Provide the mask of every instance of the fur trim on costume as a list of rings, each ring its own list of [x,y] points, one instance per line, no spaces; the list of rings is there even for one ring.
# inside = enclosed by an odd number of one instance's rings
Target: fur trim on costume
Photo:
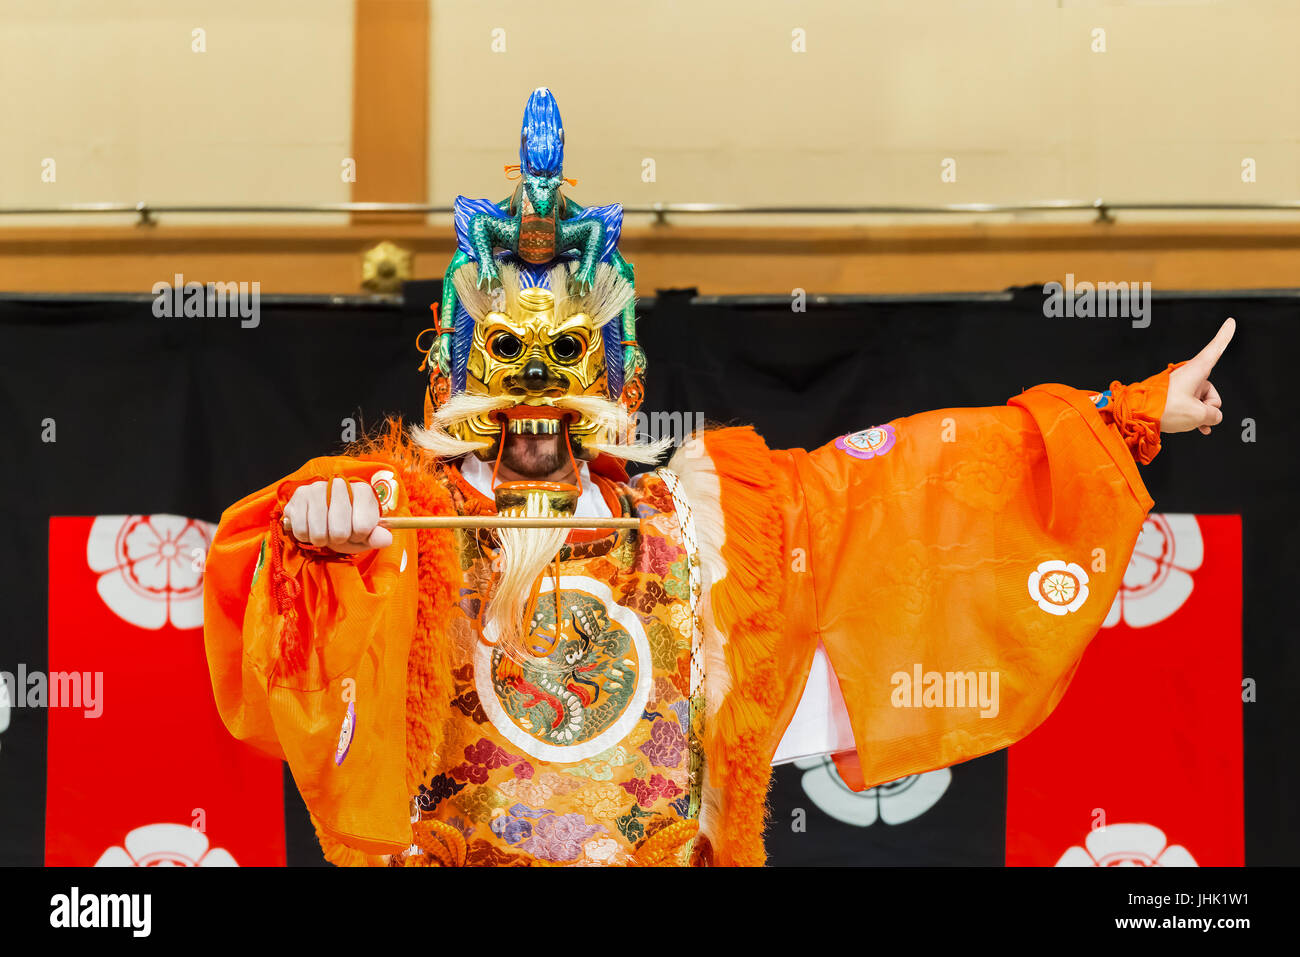
[[[430,780],[430,767],[441,745],[441,720],[446,703],[453,697],[450,628],[460,581],[460,569],[453,535],[448,530],[418,530],[418,602],[415,628],[408,656],[406,715],[407,792],[413,796]],[[392,468],[406,492],[406,500],[412,513],[428,515],[454,515],[454,506],[429,456],[411,442],[400,419],[389,419],[385,432],[349,451],[354,457],[384,462]],[[318,825],[317,835],[327,860],[345,867],[384,863],[383,859],[357,851],[323,832]]]
[[[716,864],[758,866],[766,862],[762,839],[771,771],[769,741],[781,701],[782,685],[775,664],[775,645],[785,623],[780,607],[784,548],[780,508],[773,496],[775,481],[768,447],[751,427],[711,430],[683,445],[668,466],[680,477],[693,510],[704,575],[705,602],[701,615],[706,651],[705,775],[699,832],[711,845]]]
[[[727,636],[718,629],[711,610],[710,594],[713,586],[725,578],[728,571],[720,553],[726,537],[720,497],[719,479],[702,437],[697,435],[685,441],[670,460],[667,468],[678,476],[685,500],[690,503],[700,560],[702,585],[699,618],[703,638],[704,658],[705,729],[711,728],[717,704],[725,698],[731,687],[724,652]],[[713,845],[718,844],[718,825],[723,811],[721,790],[713,783],[709,762],[705,761],[699,817],[699,835]]]

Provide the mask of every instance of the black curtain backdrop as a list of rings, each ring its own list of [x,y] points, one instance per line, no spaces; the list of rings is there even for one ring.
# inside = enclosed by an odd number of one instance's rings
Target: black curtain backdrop
[[[1244,675],[1258,681],[1258,701],[1244,706],[1247,864],[1300,864],[1294,736],[1300,729],[1296,610],[1298,465],[1293,360],[1300,352],[1300,297],[1287,294],[1156,294],[1149,328],[1133,328],[1128,319],[1045,319],[1041,286],[990,295],[810,300],[804,313],[782,300],[706,299],[689,290],[667,291],[644,303],[638,332],[650,360],[646,410],[705,416],[711,423],[753,423],[773,447],[816,447],[845,432],[931,408],[997,404],[1042,381],[1103,390],[1112,380],[1135,381],[1197,352],[1229,314],[1240,322],[1237,336],[1215,374],[1227,420],[1212,436],[1175,435],[1143,475],[1160,512],[1241,513],[1244,551]],[[372,429],[389,413],[421,416],[423,379],[413,341],[426,325],[437,282],[408,283],[402,302],[263,298],[260,325],[246,330],[234,319],[155,318],[150,297],[0,298],[0,410],[7,428],[3,493],[6,548],[0,553],[5,619],[0,631],[0,670],[46,669],[48,520],[50,516],[170,512],[215,522],[226,505],[341,445],[345,418]],[[921,819],[891,827],[854,828],[821,814],[800,789],[798,768],[782,767],[775,774],[768,846],[773,864],[1002,864],[1007,763],[1001,752],[954,768],[961,801],[942,801]],[[45,712],[14,708],[0,750],[0,864],[42,864],[45,826]],[[300,800],[285,774],[289,864],[322,863]],[[808,833],[791,832],[793,809],[807,810]],[[46,419],[54,419],[57,442],[41,441]],[[1255,422],[1255,442],[1243,442],[1243,418]],[[1141,693],[1116,675],[1117,693]]]

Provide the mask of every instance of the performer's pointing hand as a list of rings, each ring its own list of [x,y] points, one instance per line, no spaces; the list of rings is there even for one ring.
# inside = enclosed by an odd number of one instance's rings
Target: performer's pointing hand
[[[295,490],[284,509],[293,537],[300,542],[346,554],[353,554],[390,545],[393,539],[391,531],[379,525],[380,509],[374,490],[367,482],[352,482],[349,498],[349,485],[341,478],[335,478],[332,483],[321,481],[302,486]]]
[[[1229,317],[1214,338],[1193,358],[1171,373],[1165,408],[1161,420],[1161,431],[1171,433],[1183,432],[1197,429],[1204,434],[1209,434],[1212,426],[1219,424],[1223,419],[1221,398],[1209,379],[1211,371],[1231,340],[1235,331],[1235,319]]]

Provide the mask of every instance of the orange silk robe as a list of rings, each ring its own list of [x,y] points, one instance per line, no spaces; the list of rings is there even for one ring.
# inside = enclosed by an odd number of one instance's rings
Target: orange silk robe
[[[668,467],[678,478],[691,518],[673,515],[660,483],[653,482],[657,528],[674,542],[694,542],[693,564],[700,573],[694,651],[685,614],[671,609],[674,626],[685,629],[664,667],[700,671],[699,726],[686,730],[686,689],[659,685],[680,713],[683,730],[698,731],[701,770],[652,810],[661,834],[690,838],[652,846],[654,834],[624,835],[613,860],[758,865],[771,760],[802,694],[814,653],[820,644],[832,665],[852,724],[854,750],[836,757],[847,781],[856,788],[952,764],[1010,745],[1041,723],[1061,697],[1116,594],[1150,502],[1135,465],[1157,453],[1169,370],[1129,388],[1114,382],[1104,409],[1092,393],[1042,385],[1017,396],[1006,407],[930,411],[846,436],[814,451],[773,451],[748,427],[705,431],[678,451]],[[479,585],[464,580],[472,564],[447,532],[395,531],[393,545],[350,561],[330,561],[279,537],[276,528],[284,501],[302,483],[339,476],[380,484],[388,493],[388,515],[490,511],[490,505],[466,495],[455,469],[435,469],[396,430],[353,457],[324,458],[232,506],[224,515],[206,563],[205,636],[218,709],[232,734],[285,758],[317,826],[327,856],[338,863],[473,863],[474,824],[453,817],[453,828],[412,813],[415,798],[447,784],[446,773],[469,774],[460,746],[477,735],[453,725],[469,716],[463,694],[474,668],[457,655],[459,598]],[[554,798],[555,790],[511,784],[501,761],[488,784],[532,801],[485,812],[505,819],[494,830],[504,841],[547,815],[565,815],[567,834],[594,834],[611,826],[610,810]],[[615,480],[600,479],[607,498],[631,514],[648,492]],[[562,759],[530,762],[525,781],[560,781],[573,767]],[[627,742],[678,741],[676,727],[636,727]],[[637,597],[636,612],[648,626],[669,618]],[[516,856],[525,843],[479,855],[482,863]],[[342,763],[341,723],[352,721]],[[476,759],[489,745],[467,745],[464,754]],[[632,532],[627,547],[656,537]],[[671,709],[646,707],[645,722]],[[349,719],[348,701],[366,703]]]

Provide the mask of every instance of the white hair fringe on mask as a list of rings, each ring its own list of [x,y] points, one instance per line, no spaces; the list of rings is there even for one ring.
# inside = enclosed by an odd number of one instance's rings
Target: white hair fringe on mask
[[[593,421],[616,440],[611,442],[583,442],[584,448],[627,461],[649,464],[656,463],[674,442],[670,436],[651,442],[617,441],[631,435],[636,419],[617,402],[600,396],[564,396],[555,400],[558,407],[570,408]],[[449,428],[457,422],[515,404],[515,397],[476,395],[461,393],[448,400],[435,412],[430,429],[412,425],[411,436],[416,445],[439,457],[452,458],[489,447],[491,442],[462,440],[450,435]]]
[[[604,442],[584,441],[582,448],[607,454],[614,458],[646,464],[654,464],[674,444],[671,435],[655,441],[640,442],[634,435],[635,417],[617,402],[600,396],[564,396],[556,399],[556,405],[563,408],[572,408],[604,429],[607,435],[613,437],[614,441]]]
[[[410,430],[412,441],[418,446],[439,457],[452,458],[489,447],[491,442],[462,440],[450,435],[449,428],[459,422],[505,407],[514,405],[516,400],[512,397],[501,395],[477,395],[461,393],[452,397],[440,406],[434,414],[429,429],[414,424]]]
[[[496,533],[501,549],[501,572],[497,586],[485,610],[484,637],[516,661],[546,670],[558,670],[561,666],[552,666],[525,644],[533,635],[532,622],[523,623],[522,616],[534,585],[564,544],[570,529],[562,528],[498,528]],[[524,511],[527,517],[538,517],[545,514],[541,501],[530,497]],[[557,635],[564,624],[557,618],[555,627]]]
[[[573,261],[554,265],[548,272],[548,283],[555,302],[556,318],[561,321],[581,313],[591,317],[595,328],[600,328],[622,312],[635,298],[634,288],[608,262],[596,266],[596,275],[591,289],[585,293],[570,294],[568,282],[578,265]],[[508,263],[497,264],[502,289],[496,291],[480,289],[478,285],[478,263],[469,262],[454,274],[453,281],[459,301],[474,322],[480,322],[488,313],[496,311],[515,312],[521,288],[518,266]]]

